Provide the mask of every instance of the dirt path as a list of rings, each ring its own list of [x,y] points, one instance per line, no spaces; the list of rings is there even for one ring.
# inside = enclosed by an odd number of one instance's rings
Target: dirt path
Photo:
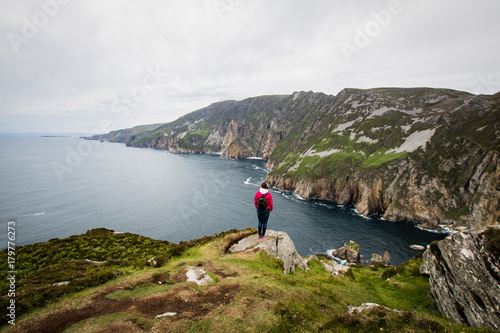
[[[135,300],[116,300],[105,297],[113,292],[124,288],[122,287],[109,287],[92,299],[91,303],[80,308],[57,310],[43,315],[30,321],[23,321],[9,331],[14,333],[21,332],[49,332],[53,333],[62,332],[71,326],[83,320],[98,316],[120,312],[125,313],[136,313],[145,318],[151,319],[160,314],[168,312],[175,312],[179,315],[184,314],[193,319],[202,317],[222,306],[230,303],[239,292],[240,287],[239,283],[227,283],[208,286],[200,290],[193,288],[194,284],[184,284],[166,292]]]

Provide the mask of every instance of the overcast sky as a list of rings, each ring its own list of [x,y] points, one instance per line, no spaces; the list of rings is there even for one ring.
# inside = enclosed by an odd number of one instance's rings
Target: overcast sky
[[[429,86],[489,94],[500,91],[500,1],[496,0],[355,0],[266,1],[262,0],[105,0],[50,0],[22,1],[0,0],[0,132],[99,132],[145,124],[173,121],[182,115],[218,101],[272,94],[288,94],[303,90],[336,94],[344,88],[401,87]]]

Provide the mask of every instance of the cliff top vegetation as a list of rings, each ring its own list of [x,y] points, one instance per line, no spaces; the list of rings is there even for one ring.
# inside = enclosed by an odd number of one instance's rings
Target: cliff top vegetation
[[[152,239],[129,233],[119,234],[107,229],[93,229],[82,235],[19,247],[16,250],[18,273],[16,296],[17,310],[16,326],[11,326],[2,318],[2,332],[50,331],[55,332],[103,332],[107,331],[134,332],[150,331],[167,332],[315,332],[320,331],[343,332],[361,332],[374,331],[397,332],[493,332],[492,330],[465,327],[452,324],[441,316],[428,296],[430,288],[428,278],[420,274],[421,257],[416,257],[400,266],[352,267],[349,274],[333,276],[326,272],[321,262],[322,256],[308,261],[309,271],[298,269],[290,274],[283,274],[283,263],[264,251],[227,253],[229,246],[239,239],[255,233],[254,229],[236,230],[177,244]],[[188,267],[203,269],[214,281],[202,287],[187,280],[186,274]],[[359,313],[348,313],[349,306],[359,306],[364,303],[375,303],[385,306]],[[6,279],[2,276],[1,285],[2,292],[1,307],[6,308]],[[0,252],[0,259],[6,261],[6,250]],[[156,257],[157,264],[147,263],[151,257]],[[156,319],[157,314],[171,313]]]

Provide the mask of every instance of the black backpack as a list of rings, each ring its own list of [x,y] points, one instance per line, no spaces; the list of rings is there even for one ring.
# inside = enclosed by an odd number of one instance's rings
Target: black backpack
[[[257,202],[258,208],[260,210],[266,210],[267,208],[267,206],[266,197],[268,193],[266,193],[266,194],[260,197]]]

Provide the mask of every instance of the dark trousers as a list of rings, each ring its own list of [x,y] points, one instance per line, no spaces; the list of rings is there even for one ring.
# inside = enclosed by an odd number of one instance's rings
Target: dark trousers
[[[264,237],[266,232],[268,219],[270,214],[270,210],[268,209],[264,210],[257,210],[257,214],[259,222],[258,223],[258,233],[260,237]]]

